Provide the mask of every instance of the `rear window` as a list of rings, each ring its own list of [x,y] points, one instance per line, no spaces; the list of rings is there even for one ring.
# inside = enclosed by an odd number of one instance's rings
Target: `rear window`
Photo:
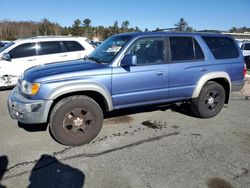
[[[235,42],[231,38],[227,37],[216,37],[204,36],[202,37],[210,49],[212,53],[216,59],[223,59],[236,58],[239,56],[239,52],[237,47],[236,46]]]
[[[64,51],[69,52],[78,51],[82,51],[84,50],[83,46],[81,46],[78,42],[74,41],[63,41],[64,47]]]

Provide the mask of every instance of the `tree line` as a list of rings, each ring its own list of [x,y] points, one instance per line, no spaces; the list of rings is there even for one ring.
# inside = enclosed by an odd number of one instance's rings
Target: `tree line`
[[[32,36],[49,35],[58,35],[62,34],[62,28],[59,24],[50,22],[49,20],[45,19],[44,18],[41,22],[25,21],[18,21],[20,22],[6,20],[0,21],[0,40],[13,40]]]
[[[100,39],[98,40],[103,40],[114,34],[122,33],[127,32],[138,32],[142,31],[136,26],[137,27],[128,27],[130,26],[130,22],[129,21],[125,21],[123,22],[119,25],[118,21],[115,21],[112,26],[105,27],[103,26],[92,26],[91,24],[91,20],[87,18],[82,21],[79,19],[75,20],[72,26],[73,27],[64,27],[62,30],[62,35],[63,35],[84,36],[90,39],[95,38]]]
[[[99,40],[103,40],[112,35],[115,34],[127,32],[141,32],[142,30],[136,26],[137,27],[130,27],[130,21],[124,21],[120,23],[116,21],[110,26],[91,26],[92,21],[88,18],[82,20],[78,19],[74,20],[72,26],[68,27],[63,27],[56,23],[52,22],[47,19],[44,19],[39,22],[29,21],[20,21],[0,20],[0,40],[14,40],[19,38],[23,38],[33,36],[59,35],[85,36],[90,39],[95,38]],[[173,28],[167,28],[163,29],[159,28],[156,28],[155,31],[167,30],[174,31],[185,31],[192,32],[196,30],[187,23],[184,18],[180,18],[178,22],[175,24]],[[239,28],[233,27],[228,32],[239,32],[241,33],[246,32],[250,32],[250,28],[244,27]],[[203,32],[210,32],[208,31],[217,32],[221,32],[216,30],[203,30]],[[148,32],[148,29],[143,30]]]
[[[85,19],[82,21],[79,19],[75,20],[71,27],[63,27],[56,23],[51,22],[47,19],[44,19],[39,22],[29,21],[18,21],[20,22],[14,21],[4,20],[0,21],[0,40],[13,40],[33,36],[59,35],[85,36],[90,39],[94,38],[94,37],[100,40],[103,40],[112,35],[115,34],[127,32],[140,32],[141,30],[137,27],[129,27],[131,22],[127,21],[122,22],[119,26],[118,21],[115,21],[112,26],[105,27],[103,26],[91,26],[91,19]]]

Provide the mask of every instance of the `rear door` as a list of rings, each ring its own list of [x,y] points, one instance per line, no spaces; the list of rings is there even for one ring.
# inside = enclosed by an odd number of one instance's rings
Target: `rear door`
[[[55,62],[64,61],[67,57],[67,53],[63,52],[63,50],[60,41],[48,41],[44,42],[39,42],[39,52],[38,50],[39,56],[39,64],[43,64]]]
[[[168,42],[169,40],[169,47],[170,51],[169,56],[170,62],[169,67],[170,71],[169,84],[169,99],[174,100],[179,100],[191,97],[196,84],[201,76],[205,74],[208,70],[207,64],[201,46],[198,42],[194,37],[186,36],[170,36]]]
[[[63,46],[63,50],[65,53],[64,58],[65,56],[65,60],[74,60],[79,59],[85,57],[81,55],[85,50],[85,48],[80,44],[76,41],[63,41],[61,42]]]
[[[137,56],[137,65],[128,67],[117,67],[113,68],[112,81],[112,94],[114,106],[116,108],[120,108],[138,105],[162,102],[166,100],[168,95],[168,89],[169,67],[167,63],[166,64],[164,38],[162,37],[144,37],[146,38],[141,38],[135,41],[128,50],[125,54],[132,54]]]

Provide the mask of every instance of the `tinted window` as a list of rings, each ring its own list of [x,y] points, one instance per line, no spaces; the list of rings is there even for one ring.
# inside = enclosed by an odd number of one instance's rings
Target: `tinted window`
[[[164,62],[164,41],[160,38],[143,38],[145,39],[140,39],[138,40],[134,43],[132,45],[128,51],[127,54],[132,54],[137,56],[137,63],[140,64],[146,64],[159,63]]]
[[[202,50],[196,40],[191,37],[170,37],[171,58],[171,61],[184,61],[197,60],[204,59],[204,55]]]
[[[191,60],[194,60],[193,39],[189,37],[170,37],[171,56],[171,61]]]
[[[36,48],[35,43],[25,43],[27,44],[22,44],[16,47],[9,52],[11,58],[15,59],[16,58],[20,58],[24,57],[35,56],[36,54]]]
[[[232,39],[227,37],[211,37],[205,36],[207,37],[203,37],[204,40],[210,49],[212,53],[216,59],[222,59],[235,58],[239,56],[238,47],[237,49],[236,45]]]
[[[74,41],[63,41],[64,47],[64,51],[70,52],[75,51],[80,51],[84,50],[83,46],[81,46],[78,42]]]
[[[244,50],[250,50],[250,43],[245,43],[244,46]]]
[[[60,42],[41,42],[40,44],[40,48],[39,55],[43,55],[50,54],[60,53],[62,52],[62,48],[61,47]]]

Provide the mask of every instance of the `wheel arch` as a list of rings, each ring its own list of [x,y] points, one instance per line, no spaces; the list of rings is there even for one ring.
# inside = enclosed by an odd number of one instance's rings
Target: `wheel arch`
[[[225,91],[226,96],[225,100],[225,104],[228,104],[230,96],[231,90],[231,80],[229,76],[226,72],[212,72],[214,73],[209,73],[202,76],[197,83],[193,93],[192,98],[197,98],[199,95],[204,85],[208,82],[212,81],[218,83],[223,86],[223,87]]]
[[[47,93],[46,99],[53,100],[53,102],[50,108],[49,113],[50,114],[52,110],[57,103],[64,98],[75,95],[85,95],[91,98],[97,102],[100,106],[103,111],[112,111],[113,109],[113,105],[112,98],[108,90],[105,88],[97,84],[91,84],[85,83],[79,84],[80,83],[76,84],[63,85],[60,87],[58,87],[52,91],[48,94]]]

